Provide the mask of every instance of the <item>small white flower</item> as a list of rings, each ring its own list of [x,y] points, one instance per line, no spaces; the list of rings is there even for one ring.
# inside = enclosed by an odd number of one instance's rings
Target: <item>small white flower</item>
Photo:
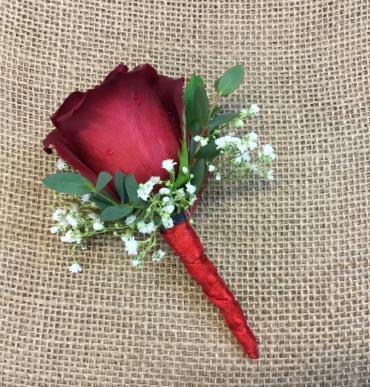
[[[221,177],[220,173],[218,173],[215,175],[215,179],[218,181],[222,180],[221,179]]]
[[[170,197],[166,196],[165,195],[162,199],[163,204],[164,203],[168,203],[173,201],[172,200]]]
[[[235,122],[235,127],[237,128],[241,128],[245,125],[244,124],[243,120],[240,119]]]
[[[251,104],[251,105],[248,111],[250,115],[257,115],[260,111],[260,109],[258,105],[256,104]]]
[[[73,262],[68,268],[68,269],[71,273],[76,274],[81,273],[83,271],[83,267],[77,262]]]
[[[55,221],[59,221],[63,219],[64,219],[65,215],[68,212],[64,209],[62,208],[58,208],[53,212],[52,217],[52,219]]]
[[[139,267],[141,264],[141,260],[137,259],[133,259],[131,262],[131,264],[135,267]]]
[[[266,173],[266,179],[270,181],[274,180],[273,179],[273,174],[272,170],[268,170]]]
[[[56,163],[56,168],[60,171],[64,170],[67,166],[66,162],[63,159],[59,158]]]
[[[153,253],[152,256],[152,260],[157,262],[161,261],[164,256],[165,256],[165,252],[163,250],[159,249],[159,250]]]
[[[127,225],[130,225],[134,223],[136,219],[136,216],[135,215],[131,215],[127,217],[125,221],[126,226]]]
[[[178,189],[177,188],[175,195],[175,199],[178,200],[184,199],[186,195],[184,189],[182,188]]]
[[[163,211],[169,214],[170,214],[175,210],[175,206],[171,203],[168,203],[167,205],[163,207]]]
[[[81,202],[84,203],[88,203],[86,202],[90,201],[90,194],[86,193],[88,194],[85,194],[81,196]]]
[[[273,161],[276,157],[276,155],[274,153],[273,147],[269,144],[264,144],[262,148],[262,154],[265,156],[270,157]]]
[[[208,138],[197,135],[194,137],[194,141],[197,142],[199,142],[201,146],[202,147],[203,147],[208,144],[209,140]]]
[[[210,172],[214,172],[215,170],[215,166],[213,165],[209,165],[208,170]]]
[[[184,174],[188,174],[189,173],[189,169],[188,168],[184,166],[182,169],[182,171]]]
[[[145,234],[149,234],[155,231],[155,226],[153,222],[146,223],[144,222],[139,222],[137,226],[139,232]]]
[[[258,141],[258,137],[257,133],[256,133],[252,131],[253,132],[250,132],[247,134],[249,142],[250,141],[256,142]]]
[[[236,146],[240,143],[241,139],[238,137],[237,137],[230,135],[226,135],[224,136],[219,138],[215,140],[215,142],[217,149],[224,149],[227,147],[232,146]]]
[[[138,251],[138,243],[134,237],[133,236],[129,237],[124,236],[122,239],[125,245],[125,249],[129,256],[130,255],[137,255]]]
[[[54,226],[50,228],[50,232],[53,234],[55,234],[59,231],[59,227],[58,226]]]
[[[174,167],[177,163],[172,159],[167,159],[162,162],[162,168],[166,170],[171,173],[174,169]]]
[[[193,194],[196,192],[196,186],[195,186],[190,183],[188,183],[184,186],[186,186],[186,189],[188,193],[192,195]]]
[[[160,189],[159,192],[160,195],[169,195],[171,194],[171,190],[168,188],[163,187],[163,188]]]
[[[92,212],[91,211],[88,215],[88,217],[94,221],[98,221],[100,219],[98,215],[96,213]]]
[[[69,225],[73,227],[77,227],[78,223],[78,219],[77,221],[76,217],[74,213],[73,214],[69,213],[70,214],[67,214],[65,218]]]
[[[169,216],[167,214],[166,216],[162,216],[162,218],[161,218],[163,226],[167,229],[169,229],[173,227],[174,225],[173,219]]]
[[[100,231],[104,229],[105,228],[104,223],[98,220],[94,222],[93,225],[93,229],[96,231]]]
[[[62,242],[71,243],[77,242],[79,245],[81,242],[81,234],[78,230],[76,231],[68,230],[64,236],[61,236],[61,240]]]
[[[160,182],[160,178],[157,176],[153,176],[155,177],[151,177],[147,182],[143,184],[139,184],[139,189],[138,187],[137,193],[140,198],[145,201],[147,201],[149,196],[152,191],[154,187],[154,186]]]

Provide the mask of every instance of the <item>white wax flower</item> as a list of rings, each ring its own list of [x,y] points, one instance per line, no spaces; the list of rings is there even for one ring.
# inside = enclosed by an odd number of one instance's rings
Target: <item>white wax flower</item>
[[[67,166],[66,162],[63,159],[59,158],[56,163],[56,167],[59,171],[63,171]]]
[[[167,159],[162,162],[162,168],[166,170],[171,173],[174,169],[174,167],[177,163],[172,159]]]
[[[131,264],[135,267],[137,267],[141,265],[141,261],[138,259],[133,259],[131,262]]]
[[[87,193],[87,194],[82,195],[81,198],[82,203],[88,203],[86,202],[90,201],[90,194]]]
[[[77,262],[73,262],[68,268],[68,269],[71,273],[76,274],[81,273],[83,271],[83,267]]]
[[[164,195],[169,195],[171,194],[171,190],[168,188],[164,187],[159,190],[159,194]]]
[[[135,222],[136,218],[136,216],[135,215],[131,215],[127,217],[125,221],[125,224],[128,225],[129,225]]]
[[[196,187],[190,183],[188,183],[184,186],[186,186],[186,189],[189,194],[194,194],[196,191]]]
[[[61,208],[56,208],[58,209],[55,209],[52,215],[52,219],[55,221],[59,221],[63,219],[64,219],[65,216],[67,212],[65,209]]]
[[[137,255],[138,249],[138,243],[136,240],[133,236],[129,237],[124,236],[122,239],[125,245],[125,249],[129,256],[130,255]]]
[[[256,104],[251,104],[250,108],[249,109],[249,114],[252,115],[257,115],[260,111],[260,109],[258,105]]]
[[[171,203],[168,203],[167,205],[163,207],[163,211],[169,214],[170,214],[175,210],[175,206]]]
[[[104,229],[105,228],[104,223],[98,220],[96,220],[93,224],[93,229],[96,231],[100,231]]]
[[[265,156],[270,157],[273,161],[276,157],[274,153],[273,147],[269,144],[264,144],[262,148],[262,154]]]
[[[139,222],[137,226],[139,232],[145,234],[149,234],[155,231],[155,226],[153,222],[146,223],[144,222]]]
[[[197,142],[199,142],[201,146],[202,147],[203,147],[208,144],[209,139],[208,138],[197,135],[194,137],[194,141]]]
[[[209,165],[208,168],[209,173],[210,172],[214,172],[215,170],[215,166],[213,165]]]
[[[152,254],[152,259],[153,261],[157,261],[157,262],[161,261],[165,254],[166,253],[162,250],[160,249],[158,250]]]

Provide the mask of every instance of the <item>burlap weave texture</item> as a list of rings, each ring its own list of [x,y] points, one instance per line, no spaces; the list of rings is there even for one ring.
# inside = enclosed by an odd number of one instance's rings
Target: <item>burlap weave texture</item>
[[[243,0],[136,1],[80,0],[0,0],[0,157],[1,161],[0,322],[0,386],[229,386],[296,385],[367,386],[370,378],[369,289],[369,163],[370,159],[369,4],[368,0],[265,0],[252,2]],[[161,264],[149,263],[141,273],[132,268],[119,240],[102,238],[80,260],[86,271],[75,277],[67,271],[68,249],[48,233],[53,195],[39,184],[40,179],[54,169],[54,158],[42,153],[40,142],[52,128],[48,118],[71,91],[91,87],[121,61],[131,66],[147,61],[169,76],[189,75],[194,71],[212,81],[229,66],[238,62],[246,65],[246,80],[241,90],[229,100],[229,106],[241,108],[251,101],[259,104],[263,113],[254,128],[277,148],[276,180],[271,186],[255,182],[211,183],[194,221],[208,253],[250,317],[249,321],[260,341],[261,358],[257,363],[247,360],[216,309],[211,306],[172,254]]]

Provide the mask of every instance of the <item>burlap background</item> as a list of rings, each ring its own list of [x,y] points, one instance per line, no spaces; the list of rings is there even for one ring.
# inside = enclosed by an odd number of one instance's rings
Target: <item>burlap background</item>
[[[230,1],[166,1],[0,0],[0,105],[1,147],[0,344],[0,384],[6,386],[89,386],[153,386],[368,385],[370,372],[369,321],[369,166],[370,150],[369,127],[369,3],[365,0]],[[131,66],[145,61],[155,64],[161,72],[176,76],[196,71],[212,80],[230,64],[245,63],[247,76],[243,89],[229,101],[235,106],[256,101],[264,111],[256,129],[276,146],[279,157],[276,167],[276,182],[270,187],[249,182],[212,184],[196,217],[196,226],[209,253],[250,317],[250,322],[261,343],[261,358],[257,363],[247,360],[216,309],[211,306],[172,255],[162,264],[150,264],[140,273],[132,269],[119,241],[103,239],[81,261],[86,269],[83,275],[71,276],[66,269],[68,258],[64,246],[49,234],[51,193],[41,187],[39,179],[54,169],[54,159],[41,152],[40,141],[51,128],[48,117],[71,90],[93,86],[121,60]]]

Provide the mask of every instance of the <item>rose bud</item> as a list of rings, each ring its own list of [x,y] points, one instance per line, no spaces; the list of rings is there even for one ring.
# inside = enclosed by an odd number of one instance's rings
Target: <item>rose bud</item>
[[[159,176],[166,180],[170,174],[162,168],[162,161],[166,159],[177,160],[182,135],[183,87],[183,79],[173,79],[158,74],[154,68],[147,64],[140,65],[130,72],[125,65],[120,64],[107,76],[101,84],[85,92],[76,91],[69,96],[51,118],[56,128],[46,138],[43,142],[45,150],[50,153],[52,144],[59,156],[95,184],[99,172],[106,171],[113,175],[117,170],[126,174],[133,173],[138,182],[145,182],[152,176]]]

